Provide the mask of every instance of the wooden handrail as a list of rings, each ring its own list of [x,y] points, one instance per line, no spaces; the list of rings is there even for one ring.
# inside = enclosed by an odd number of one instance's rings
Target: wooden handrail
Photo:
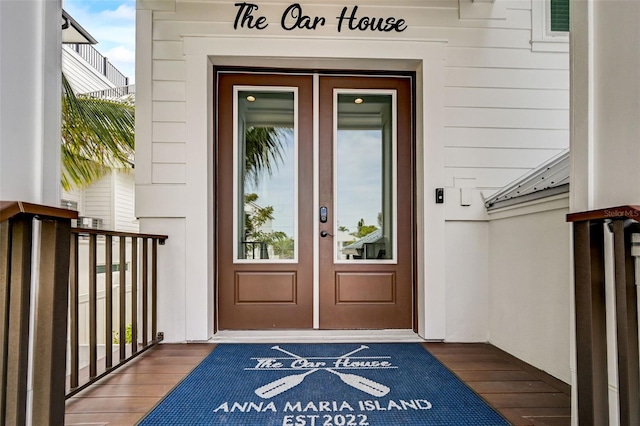
[[[72,233],[79,234],[97,235],[106,236],[118,237],[141,238],[146,238],[157,239],[162,245],[168,237],[167,235],[134,233],[129,232],[111,231],[99,229],[91,228],[86,228],[74,227],[71,231]]]
[[[20,214],[30,214],[36,216],[51,218],[70,219],[78,219],[78,211],[54,207],[46,206],[20,201],[0,201],[0,222],[10,219]]]
[[[595,221],[608,219],[625,218],[637,220],[640,220],[640,205],[623,205],[625,206],[612,207],[603,209],[572,213],[567,214],[567,222]]]

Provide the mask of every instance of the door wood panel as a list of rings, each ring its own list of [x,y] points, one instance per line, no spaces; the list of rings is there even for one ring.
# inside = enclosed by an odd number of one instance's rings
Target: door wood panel
[[[335,106],[334,89],[359,89],[359,94],[383,89],[395,91],[397,98],[397,122],[395,126],[397,150],[396,214],[397,228],[397,262],[341,263],[335,261],[333,237],[320,238],[319,260],[320,264],[320,329],[367,329],[384,328],[411,329],[413,325],[413,142],[411,92],[410,79],[401,78],[367,77],[334,77],[326,76],[320,78],[320,144],[319,148],[320,164],[320,205],[327,206],[329,212],[335,212],[334,165],[334,132]],[[326,230],[330,234],[335,233],[325,224],[321,224],[319,232]]]
[[[304,329],[313,327],[313,193],[307,189],[313,186],[313,125],[312,116],[313,94],[311,76],[247,74],[224,74],[218,74],[217,111],[218,116],[217,143],[217,235],[218,273],[217,277],[218,309],[218,329]],[[267,263],[242,263],[234,262],[235,255],[233,247],[234,235],[233,219],[234,213],[233,207],[234,149],[233,145],[234,117],[233,105],[234,87],[274,87],[297,88],[298,194],[297,202],[298,214],[298,239],[298,261]]]
[[[412,329],[414,324],[414,142],[412,92],[412,79],[403,77],[348,77],[333,75],[320,75],[318,91],[318,169],[314,171],[314,80],[312,75],[269,74],[246,72],[218,72],[216,76],[216,159],[215,163],[216,263],[217,330],[292,329],[312,329],[314,325],[314,305],[319,308],[319,329]],[[297,193],[297,260],[280,260],[274,262],[238,260],[238,247],[234,248],[234,239],[238,239],[238,231],[234,227],[234,187],[234,164],[243,153],[234,154],[234,132],[245,132],[245,128],[237,123],[239,113],[234,114],[234,88],[294,88],[297,92],[297,166],[296,171]],[[395,146],[394,156],[395,180],[382,182],[382,191],[394,191],[394,256],[377,246],[371,246],[378,257],[348,262],[338,259],[336,246],[337,225],[334,221],[336,202],[336,169],[334,146],[335,90],[351,90],[355,93],[393,93],[397,107],[393,127]],[[327,222],[314,223],[314,214],[322,206],[327,207]],[[314,260],[318,266],[318,298],[314,304]],[[277,121],[279,112],[274,109],[270,119]],[[381,153],[387,163],[393,157]],[[318,201],[314,196],[314,177],[317,190]],[[355,120],[353,126],[367,126]],[[391,214],[383,208],[383,218]],[[319,244],[314,247],[316,234]]]

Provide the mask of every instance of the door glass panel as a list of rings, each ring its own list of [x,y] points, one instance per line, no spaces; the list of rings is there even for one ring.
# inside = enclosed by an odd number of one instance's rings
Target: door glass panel
[[[236,161],[235,194],[236,216],[234,220],[236,261],[265,262],[290,261],[297,258],[296,253],[297,174],[295,89],[236,88],[236,124],[237,128],[235,146]]]
[[[367,93],[351,92],[336,92],[337,107],[334,121],[337,125],[335,131],[335,206],[336,214],[335,235],[335,261],[340,262],[383,262],[395,259],[395,181],[395,93],[388,91],[376,91]]]

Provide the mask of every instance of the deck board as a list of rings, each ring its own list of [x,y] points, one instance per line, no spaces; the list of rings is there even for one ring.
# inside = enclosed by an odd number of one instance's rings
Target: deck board
[[[156,346],[134,360],[68,400],[66,404],[65,425],[96,425],[123,426],[134,425],[148,412],[214,349],[215,345],[209,344],[169,344]]]
[[[425,343],[424,346],[471,388],[515,426],[569,426],[571,422],[571,395],[570,386],[489,344],[469,344]]]
[[[571,402],[570,389],[568,385],[488,344],[465,344],[425,343],[424,346],[515,426],[570,426]],[[78,426],[85,425],[97,425],[122,426],[133,425],[149,411],[203,359],[214,349],[215,344],[164,344],[150,350],[133,361],[67,401],[65,424]]]

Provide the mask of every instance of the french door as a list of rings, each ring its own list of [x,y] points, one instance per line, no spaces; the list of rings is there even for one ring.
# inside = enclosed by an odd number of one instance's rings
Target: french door
[[[410,329],[413,325],[413,169],[411,83],[407,77],[357,77],[236,73],[217,73],[217,106],[216,224],[218,329]]]

